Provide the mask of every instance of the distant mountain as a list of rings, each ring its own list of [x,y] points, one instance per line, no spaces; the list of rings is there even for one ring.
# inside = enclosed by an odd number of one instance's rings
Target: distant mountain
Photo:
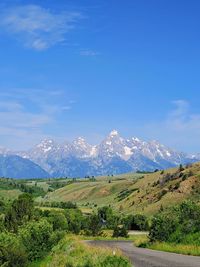
[[[28,159],[25,159],[16,155],[2,155],[1,153],[0,158],[0,177],[17,178],[15,179],[22,178],[48,178],[49,174],[39,166]]]
[[[84,138],[80,137],[76,139],[71,143],[67,142],[60,144],[52,140],[45,140],[28,151],[16,153],[16,154],[37,164],[53,177],[81,177],[95,175],[118,174],[133,171],[153,171],[156,169],[164,169],[177,166],[176,165],[194,162],[200,159],[200,156],[190,155],[180,152],[178,152],[163,145],[156,141],[147,142],[135,137],[129,139],[125,139],[114,129],[100,144],[94,146],[87,143]]]

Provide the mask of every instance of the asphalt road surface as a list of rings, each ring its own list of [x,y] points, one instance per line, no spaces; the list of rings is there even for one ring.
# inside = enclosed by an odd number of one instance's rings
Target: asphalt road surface
[[[108,247],[112,248],[113,250],[117,248],[121,250],[125,256],[126,255],[129,258],[134,267],[200,267],[200,257],[181,255],[173,253],[164,252],[151,250],[149,249],[138,248],[134,246],[132,242],[120,241],[85,241],[88,243],[93,246]]]

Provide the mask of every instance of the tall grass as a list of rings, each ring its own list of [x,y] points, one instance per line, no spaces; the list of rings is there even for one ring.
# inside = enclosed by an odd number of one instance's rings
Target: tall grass
[[[116,253],[114,256],[112,250],[107,248],[99,248],[92,247],[79,240],[78,238],[71,236],[72,237],[66,236],[61,240],[57,246],[53,248],[51,255],[43,261],[33,264],[28,267],[130,267],[132,266],[129,262],[125,257],[121,255],[120,251],[116,251]]]
[[[155,243],[148,245],[148,248],[155,250],[157,250],[169,252],[181,254],[187,255],[200,256],[200,246],[192,245],[177,244],[171,243],[161,242],[163,243]]]

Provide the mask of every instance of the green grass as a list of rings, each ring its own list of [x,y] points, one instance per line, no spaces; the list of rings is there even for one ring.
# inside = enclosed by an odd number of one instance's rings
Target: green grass
[[[200,193],[197,188],[200,188],[200,163],[196,163],[182,171],[183,176],[179,176],[180,174],[178,168],[169,169],[164,171],[164,173],[160,171],[153,173],[143,173],[145,174],[132,173],[116,176],[108,176],[96,177],[94,181],[87,179],[78,180],[48,194],[43,198],[38,198],[37,202],[70,201],[76,202],[80,208],[88,208],[94,210],[105,205],[109,205],[116,211],[122,214],[141,213],[150,216],[158,212],[161,207],[169,207],[179,203],[186,199],[191,199],[200,203]],[[178,176],[168,181],[162,185],[160,183],[167,173]],[[187,179],[181,179],[184,175]],[[191,171],[192,175],[187,176]]]
[[[35,262],[29,265],[29,267],[64,267],[62,266],[69,267],[106,267],[130,267],[132,266],[126,258],[122,255],[120,251],[116,251],[116,255],[113,255],[113,250],[106,248],[98,248],[92,247],[86,244],[82,241],[76,237],[67,235],[59,243],[58,245],[53,248],[51,254],[47,257],[41,261]]]
[[[149,245],[148,244],[148,248],[155,250],[165,251],[166,252],[170,252],[174,253],[187,255],[200,256],[200,246],[191,245],[177,244],[172,243],[168,243],[162,242],[164,243],[156,243]]]
[[[1,190],[0,188],[0,200],[7,201],[11,201],[18,198],[19,195],[23,193],[18,189],[8,190]]]
[[[28,267],[45,267],[49,265],[52,259],[52,257],[53,256],[49,255],[48,256],[41,260],[36,261],[29,264]]]

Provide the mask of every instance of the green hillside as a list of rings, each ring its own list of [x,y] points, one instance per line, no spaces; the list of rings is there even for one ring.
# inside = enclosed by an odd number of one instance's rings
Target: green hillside
[[[129,174],[112,177],[102,177],[92,181],[87,180],[79,181],[69,184],[64,187],[49,193],[43,198],[38,198],[38,202],[48,202],[73,201],[83,208],[94,208],[106,205],[111,205],[114,209],[124,213],[140,212],[149,215],[153,214],[162,207],[170,206],[181,202],[185,199],[192,199],[199,202],[200,198],[199,196],[200,190],[200,162],[186,167],[182,169],[178,168],[147,174]]]

